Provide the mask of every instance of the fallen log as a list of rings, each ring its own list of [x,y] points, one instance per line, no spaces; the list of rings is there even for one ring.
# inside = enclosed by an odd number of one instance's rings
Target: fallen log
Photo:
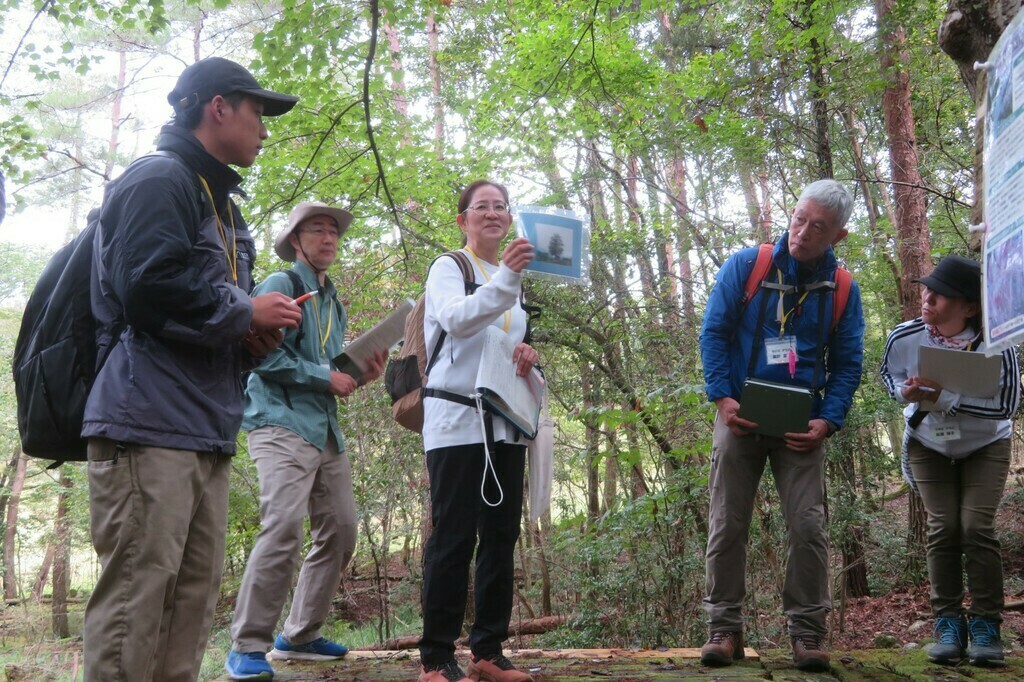
[[[564,624],[568,620],[566,615],[543,617],[513,622],[510,627],[509,636],[542,634],[553,630]],[[411,649],[417,647],[420,639],[419,635],[389,639],[384,642],[361,648],[358,650],[375,651]],[[468,645],[468,638],[462,638],[456,642],[457,645],[464,646]]]

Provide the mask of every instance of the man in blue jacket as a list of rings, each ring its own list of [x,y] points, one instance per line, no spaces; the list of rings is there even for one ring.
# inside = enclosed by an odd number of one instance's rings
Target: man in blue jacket
[[[168,98],[175,119],[161,130],[157,154],[142,156],[106,187],[94,249],[91,293],[100,358],[110,349],[87,401],[82,435],[87,438],[91,534],[102,569],[84,616],[85,679],[89,682],[197,679],[219,591],[225,545],[230,464],[242,415],[242,376],[283,340],[281,328],[298,326],[303,315],[290,297],[280,293],[251,297],[254,242],[229,194],[237,192],[241,178],[230,166],[252,166],[268,133],[262,118],[289,112],[298,98],[263,89],[245,68],[226,59],[208,58],[185,68]]]
[[[854,201],[846,189],[835,180],[821,180],[806,186],[793,211],[789,229],[774,247],[771,265],[759,291],[744,303],[745,286],[754,268],[758,248],[746,248],[730,257],[721,269],[707,305],[700,340],[707,396],[717,407],[709,485],[711,494],[704,607],[709,619],[710,638],[700,652],[704,665],[728,665],[743,658],[743,603],[745,596],[746,545],[755,496],[766,462],[770,462],[788,530],[787,569],[782,599],[797,668],[810,671],[828,670],[829,658],[825,643],[827,613],[831,610],[828,573],[828,539],[825,513],[824,440],[841,427],[861,378],[864,324],[859,289],[854,281],[843,314],[832,329],[833,288],[814,284],[835,281],[837,262],[832,247],[845,238]],[[782,438],[754,434],[758,425],[738,416],[743,382],[749,377],[814,389],[811,417],[804,433],[788,433]]]

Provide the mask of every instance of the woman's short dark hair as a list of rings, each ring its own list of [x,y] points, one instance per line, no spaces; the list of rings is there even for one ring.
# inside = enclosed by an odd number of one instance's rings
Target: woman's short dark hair
[[[472,182],[464,189],[460,196],[458,203],[458,213],[462,214],[468,209],[473,195],[478,188],[485,186],[490,186],[494,187],[500,191],[504,197],[506,204],[510,204],[510,196],[506,187],[498,183],[484,179],[480,179]]]
[[[203,111],[207,102],[212,100],[207,100],[189,108],[181,111],[176,111],[171,121],[172,125],[184,128],[191,131],[196,129],[202,121]],[[226,100],[233,110],[237,110],[248,94],[240,92],[233,92],[221,96]]]

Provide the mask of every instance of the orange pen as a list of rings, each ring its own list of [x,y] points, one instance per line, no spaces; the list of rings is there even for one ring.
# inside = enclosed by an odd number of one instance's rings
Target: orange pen
[[[300,305],[304,303],[317,293],[315,290],[302,295],[292,301],[297,305]]]

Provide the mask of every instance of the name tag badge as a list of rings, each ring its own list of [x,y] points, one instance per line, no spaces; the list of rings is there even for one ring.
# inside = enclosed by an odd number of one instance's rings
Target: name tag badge
[[[765,344],[767,363],[769,365],[789,364],[790,351],[795,353],[797,349],[796,340],[796,336],[782,336],[784,337],[766,339]]]
[[[932,426],[932,434],[934,440],[941,441],[948,441],[959,440],[961,436],[959,425],[955,423],[945,423]]]

